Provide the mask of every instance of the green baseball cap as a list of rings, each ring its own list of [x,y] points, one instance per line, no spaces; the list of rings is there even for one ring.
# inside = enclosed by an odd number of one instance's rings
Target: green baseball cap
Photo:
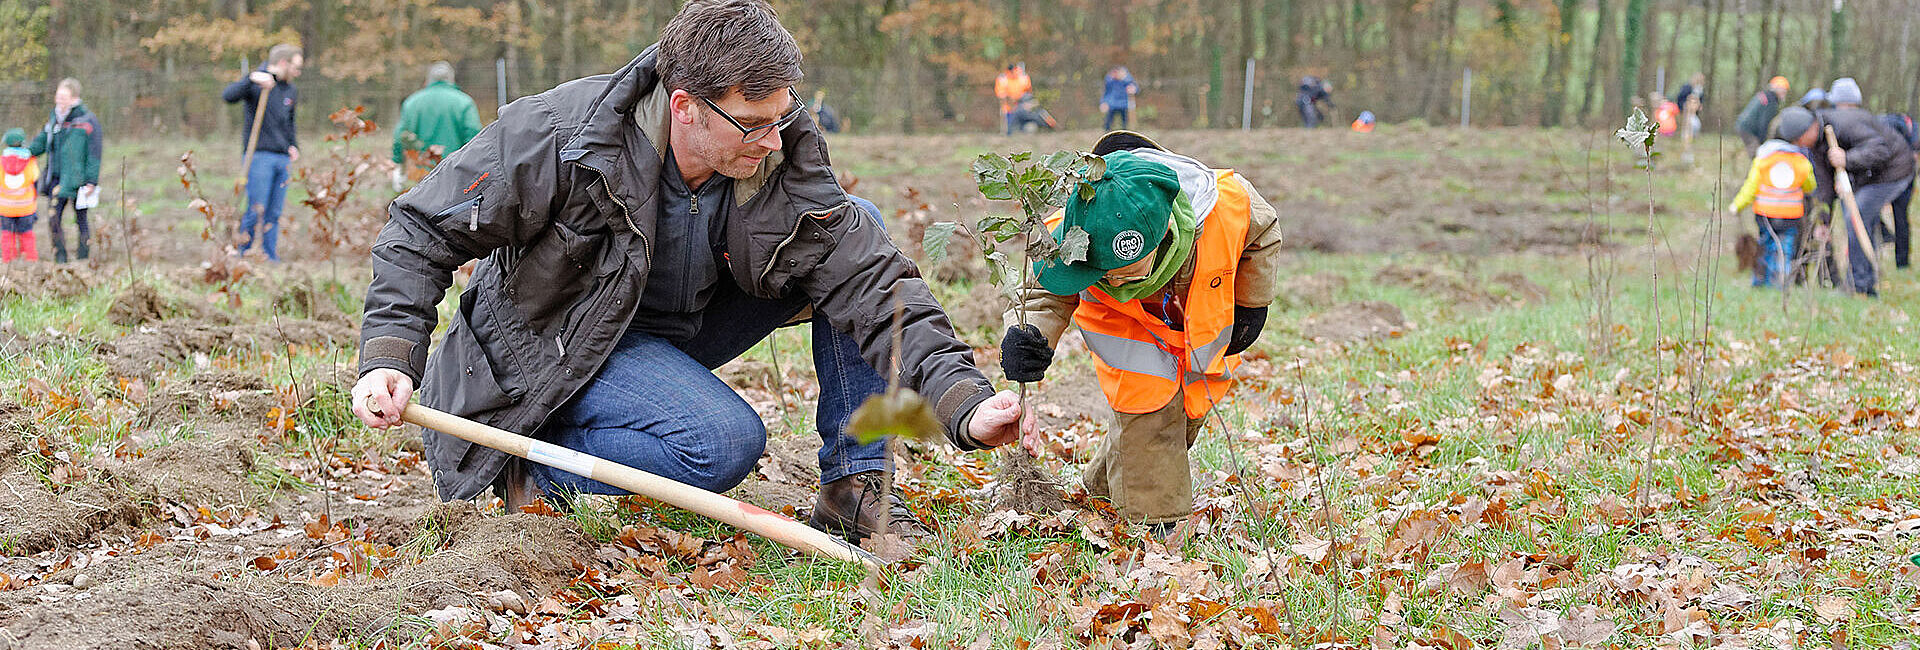
[[[26,141],[24,131],[19,128],[12,128],[5,132],[3,141],[6,146],[24,146]]]
[[[1077,226],[1089,235],[1089,243],[1085,260],[1067,264],[1057,259],[1036,263],[1035,271],[1042,288],[1057,295],[1077,294],[1096,283],[1108,272],[1137,262],[1158,246],[1167,233],[1175,200],[1180,190],[1177,174],[1169,167],[1122,150],[1105,154],[1106,169],[1100,179],[1092,182],[1093,197],[1085,200],[1078,192],[1065,208],[1063,220],[1053,234],[1057,243]]]

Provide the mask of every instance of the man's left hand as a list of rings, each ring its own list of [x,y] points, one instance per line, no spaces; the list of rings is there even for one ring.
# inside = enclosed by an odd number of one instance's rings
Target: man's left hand
[[[968,424],[968,434],[976,441],[985,446],[996,447],[1014,442],[1022,437],[1022,433],[1037,434],[1037,422],[1035,413],[1026,410],[1019,396],[1015,392],[1002,390],[977,406]]]
[[[1846,151],[1836,146],[1828,149],[1828,160],[1833,168],[1844,170],[1846,167]]]
[[[1247,349],[1257,340],[1263,329],[1267,319],[1268,307],[1244,307],[1236,305],[1234,308],[1235,316],[1230,342],[1224,354],[1230,355],[1237,354]]]
[[[288,148],[289,162],[298,162],[300,155],[297,146],[292,146]]]

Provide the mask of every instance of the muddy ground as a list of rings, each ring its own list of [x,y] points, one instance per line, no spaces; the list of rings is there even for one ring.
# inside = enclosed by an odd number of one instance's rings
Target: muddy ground
[[[356,254],[259,271],[243,281],[271,309],[237,313],[205,278],[194,215],[148,198],[133,273],[119,265],[109,244],[90,266],[14,265],[0,275],[0,300],[75,303],[111,294],[101,308],[113,336],[0,324],[0,352],[19,355],[71,349],[107,389],[81,395],[29,378],[25,398],[0,402],[0,648],[234,648],[298,646],[313,639],[408,640],[432,631],[450,606],[515,620],[596,565],[611,543],[552,513],[502,512],[496,503],[438,503],[412,430],[333,439],[292,427],[291,415],[343,409],[358,337]],[[1435,162],[1367,152],[1458,146],[1451,132],[1381,134],[1357,144],[1330,130],[1277,132],[1260,139],[1204,131],[1164,134],[1168,146],[1212,151],[1208,163],[1240,169],[1278,209],[1289,247],[1332,252],[1567,253],[1594,239],[1578,199],[1544,198],[1542,188],[1570,194],[1569,180],[1522,156],[1472,172],[1476,190],[1469,194],[1448,189],[1459,173],[1431,174]],[[1049,134],[1021,143],[977,136],[843,137],[833,143],[837,163],[855,191],[880,202],[902,247],[918,258],[917,232],[935,220],[976,217],[992,208],[972,192],[964,168],[981,146],[1080,147],[1092,134]],[[781,426],[781,413],[812,411],[815,396],[806,364],[740,360],[720,371],[766,416],[776,433],[759,471],[734,495],[776,511],[804,517],[818,480],[814,431]],[[1084,461],[1106,427],[1108,414],[1077,335],[1068,334],[1054,372],[1035,391],[1053,454]],[[1347,277],[1304,269],[1288,279],[1282,298],[1317,314],[1291,334],[1334,341],[1389,335],[1409,324],[1392,304],[1350,302]],[[953,261],[927,272],[942,283],[972,281],[948,306],[957,325],[979,344],[976,359],[996,377],[1000,298],[985,284],[977,253],[957,248]],[[1450,272],[1387,264],[1370,281],[1446,293],[1458,303],[1489,308],[1542,299],[1546,291],[1519,276],[1472,280]],[[298,371],[282,359],[293,351],[334,361]],[[910,506],[925,512],[928,497],[909,489]],[[1309,152],[1338,149],[1347,153],[1330,163]],[[1357,184],[1370,191],[1331,192]]]

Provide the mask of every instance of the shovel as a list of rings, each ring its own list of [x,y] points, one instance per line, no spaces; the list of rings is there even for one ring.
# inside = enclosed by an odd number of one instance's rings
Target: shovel
[[[240,178],[236,181],[236,194],[245,185],[247,178],[250,173],[250,163],[257,146],[260,131],[268,103],[271,89],[260,89],[256,103],[256,107],[242,161]]]
[[[574,450],[513,433],[417,404],[409,404],[402,416],[402,420],[526,459],[611,485],[714,519],[811,555],[860,564],[871,574],[879,574],[883,563],[868,552],[839,538],[763,508]]]
[[[1834,173],[1834,181],[1835,189],[1847,214],[1852,237],[1858,240],[1858,245],[1866,252],[1865,256],[1877,277],[1878,267],[1875,247],[1863,223],[1851,184],[1848,172],[1843,168],[1835,168]],[[1824,128],[1829,148],[1838,147],[1833,127],[1829,125]]]

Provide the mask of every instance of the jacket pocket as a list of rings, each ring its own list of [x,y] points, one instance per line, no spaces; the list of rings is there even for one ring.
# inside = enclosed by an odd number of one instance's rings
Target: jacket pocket
[[[492,363],[468,320],[462,317],[453,322],[435,355],[440,358],[431,363],[428,379],[422,387],[424,402],[457,415],[469,417],[510,406],[515,400],[501,385]]]
[[[470,232],[478,231],[483,196],[477,195],[459,202],[435,214],[434,222],[444,230],[460,230]]]

